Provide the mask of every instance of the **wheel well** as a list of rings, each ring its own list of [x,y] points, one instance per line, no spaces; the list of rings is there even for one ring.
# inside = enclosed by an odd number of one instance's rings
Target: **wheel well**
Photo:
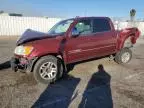
[[[136,35],[135,34],[131,34],[127,36],[124,41],[122,47],[125,47],[129,48],[133,46],[132,41],[132,36]]]
[[[50,53],[52,54],[48,54],[38,57],[36,61],[33,63],[30,71],[33,72],[34,67],[37,62],[37,61],[43,57],[50,55],[57,57],[59,59],[60,59],[63,64],[64,65],[65,65],[62,55],[54,53]]]

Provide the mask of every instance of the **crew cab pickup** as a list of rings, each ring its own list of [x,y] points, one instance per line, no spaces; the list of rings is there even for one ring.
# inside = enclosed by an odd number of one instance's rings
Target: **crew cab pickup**
[[[22,70],[26,72],[33,72],[34,78],[38,81],[44,83],[54,82],[64,74],[67,70],[67,64],[75,63],[76,62],[104,56],[111,55],[117,63],[127,63],[131,60],[132,56],[132,52],[130,48],[135,44],[140,34],[139,28],[127,28],[119,31],[115,29],[113,24],[110,18],[106,17],[78,17],[61,21],[51,28],[48,33],[44,33],[36,31],[30,29],[26,30],[22,36],[18,39],[17,43],[17,47],[15,48],[14,55],[11,60],[11,66],[14,71]]]

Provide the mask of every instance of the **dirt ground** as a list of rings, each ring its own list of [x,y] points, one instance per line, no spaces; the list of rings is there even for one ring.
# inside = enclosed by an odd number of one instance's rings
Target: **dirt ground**
[[[74,66],[67,76],[59,80],[55,83],[50,85],[44,85],[36,82],[33,77],[32,72],[31,74],[17,73],[11,71],[9,62],[11,57],[13,56],[13,51],[15,47],[15,42],[17,38],[15,37],[10,37],[4,38],[0,37],[0,108],[31,108],[29,107],[38,108],[78,108],[76,107],[83,108],[140,108],[144,108],[144,49],[144,40],[142,39],[139,40],[132,50],[133,52],[133,57],[129,64],[124,65],[120,65],[114,62],[109,60],[109,58],[95,59],[95,60],[83,62],[75,65]],[[104,73],[98,72],[98,65],[101,64],[104,66],[105,71]]]

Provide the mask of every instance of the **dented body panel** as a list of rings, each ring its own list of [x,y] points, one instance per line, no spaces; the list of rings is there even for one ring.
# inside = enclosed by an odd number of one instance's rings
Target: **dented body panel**
[[[117,40],[117,50],[119,50],[123,48],[124,44],[126,39],[130,38],[131,43],[134,44],[135,44],[137,39],[138,39],[140,35],[140,31],[136,28],[126,28],[126,29],[119,31],[117,35],[118,35]]]

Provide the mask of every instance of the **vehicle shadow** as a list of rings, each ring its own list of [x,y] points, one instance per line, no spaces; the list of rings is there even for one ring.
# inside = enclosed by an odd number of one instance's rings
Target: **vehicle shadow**
[[[73,101],[78,94],[76,91],[76,88],[80,81],[80,78],[76,78],[72,76],[68,75],[66,76],[64,76],[63,79],[61,79],[55,83],[53,84],[48,85],[48,86],[45,90],[40,96],[38,100],[32,105],[32,108],[68,108],[69,104]]]
[[[0,70],[7,69],[11,67],[10,62],[11,61],[7,61],[1,64],[0,65]]]
[[[98,67],[98,72],[94,73],[89,81],[85,90],[82,97],[81,103],[79,104],[79,108],[113,108],[113,102],[111,92],[110,83],[111,77],[104,69],[103,65],[100,64]]]

